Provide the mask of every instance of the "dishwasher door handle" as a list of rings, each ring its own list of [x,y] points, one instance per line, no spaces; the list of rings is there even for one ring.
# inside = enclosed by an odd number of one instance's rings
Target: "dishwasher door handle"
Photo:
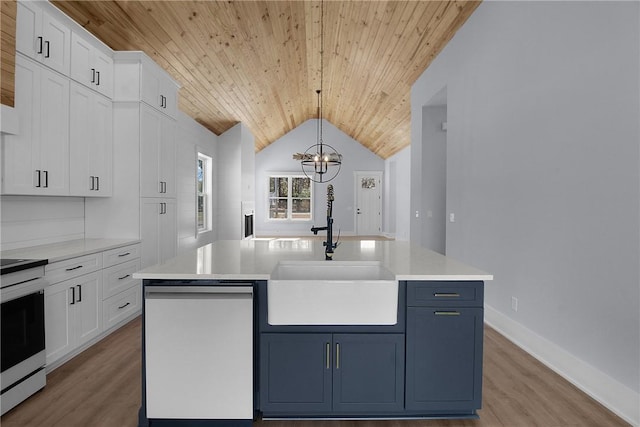
[[[195,296],[202,297],[218,297],[222,298],[235,297],[253,297],[253,286],[147,286],[145,289],[145,298],[190,298]]]

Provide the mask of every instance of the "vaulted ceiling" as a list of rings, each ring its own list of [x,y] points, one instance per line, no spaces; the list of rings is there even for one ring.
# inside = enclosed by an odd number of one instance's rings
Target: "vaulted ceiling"
[[[321,1],[63,1],[52,2],[114,50],[143,50],[182,85],[179,95],[179,108],[218,135],[239,122],[245,123],[254,135],[257,152],[307,120],[318,116],[316,91],[320,86]],[[324,53],[323,116],[334,125],[381,157],[386,159],[410,144],[410,89],[414,82],[477,7],[478,1],[324,1]],[[302,151],[314,141],[301,141]]]

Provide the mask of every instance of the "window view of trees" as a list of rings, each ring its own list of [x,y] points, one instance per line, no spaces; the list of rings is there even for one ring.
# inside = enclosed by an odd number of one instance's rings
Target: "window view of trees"
[[[276,219],[303,220],[310,220],[312,216],[311,210],[312,190],[311,180],[309,178],[300,176],[270,176],[269,181],[269,219]]]

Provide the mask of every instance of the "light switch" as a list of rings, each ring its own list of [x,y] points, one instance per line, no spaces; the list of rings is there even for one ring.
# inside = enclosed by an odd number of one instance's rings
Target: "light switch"
[[[417,209],[415,212],[415,217],[418,218],[419,216],[419,212]]]
[[[449,217],[449,221],[452,223],[455,222],[455,215],[454,213],[450,213]]]

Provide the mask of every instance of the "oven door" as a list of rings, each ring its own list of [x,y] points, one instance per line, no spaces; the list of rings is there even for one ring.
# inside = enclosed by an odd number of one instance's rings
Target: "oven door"
[[[44,290],[39,290],[32,293],[7,301],[3,301],[0,308],[1,322],[1,330],[0,365],[2,373],[2,388],[6,387],[8,379],[4,373],[24,361],[39,353],[44,353],[45,345],[44,306]]]

